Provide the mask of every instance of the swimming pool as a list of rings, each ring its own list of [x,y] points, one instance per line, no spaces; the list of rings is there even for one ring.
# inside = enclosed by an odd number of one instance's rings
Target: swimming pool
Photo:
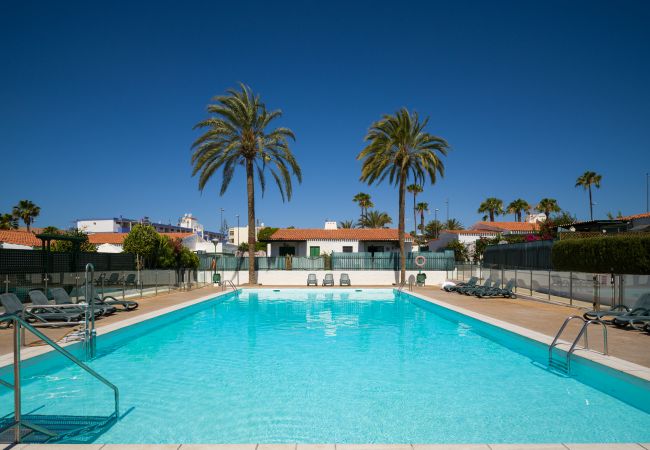
[[[650,397],[647,383],[633,384],[623,377],[576,362],[578,379],[547,370],[544,348],[526,339],[408,295],[395,297],[392,290],[249,290],[208,301],[99,337],[99,356],[89,364],[121,389],[122,419],[103,433],[89,439],[99,443],[449,443],[650,442],[650,413],[641,409]],[[102,415],[112,409],[111,392],[76,368],[53,356],[27,365],[23,393],[23,412]],[[9,414],[10,392],[0,396],[1,414]]]

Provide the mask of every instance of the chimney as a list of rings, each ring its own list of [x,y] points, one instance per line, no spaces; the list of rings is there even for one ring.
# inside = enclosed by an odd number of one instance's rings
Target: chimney
[[[337,227],[337,222],[335,221],[326,221],[324,225],[324,229],[327,230],[335,230],[339,227]]]

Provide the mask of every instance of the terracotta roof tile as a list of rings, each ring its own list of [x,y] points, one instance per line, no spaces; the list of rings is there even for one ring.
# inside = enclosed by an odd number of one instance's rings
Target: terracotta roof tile
[[[619,218],[615,218],[617,219],[622,220],[628,220],[644,218],[650,217],[650,212],[645,212],[647,213],[642,213],[634,215],[627,216]]]
[[[398,241],[398,229],[338,229],[334,230],[316,229],[279,229],[267,240],[274,241],[295,241],[318,240],[348,240],[371,241]],[[411,236],[406,232],[406,240],[411,240]]]
[[[501,231],[522,231],[520,232],[531,231],[529,232],[535,231],[539,229],[539,225],[537,223],[521,222],[508,222],[510,221],[496,222],[480,221],[473,225],[472,229],[476,230]]]
[[[469,229],[471,230],[442,230],[441,233],[446,233],[462,235],[484,234],[485,235],[496,235],[500,232],[496,231],[484,230],[475,230]]]
[[[34,233],[21,230],[0,230],[0,242],[3,242],[13,244],[30,246],[35,247],[41,247],[42,243],[40,239],[36,238]]]

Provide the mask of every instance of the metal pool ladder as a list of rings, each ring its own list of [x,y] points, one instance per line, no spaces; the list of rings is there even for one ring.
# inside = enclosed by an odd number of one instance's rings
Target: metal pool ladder
[[[15,314],[6,317],[0,318],[0,322],[13,323],[13,384],[2,380],[1,386],[13,390],[14,394],[14,416],[0,424],[0,433],[13,428],[14,434],[14,443],[20,443],[24,435],[36,432],[46,436],[45,441],[57,440],[67,436],[75,435],[96,428],[106,426],[116,421],[119,416],[119,391],[117,387],[65,349],[57,344],[46,335]],[[66,358],[112,390],[114,394],[114,411],[110,416],[99,418],[85,418],[81,416],[32,416],[23,416],[21,409],[22,392],[21,387],[21,345],[22,337],[24,329],[28,330]],[[47,428],[48,424],[61,425],[57,422],[75,422],[79,423],[75,428],[62,432],[55,432]],[[92,423],[88,420],[83,419],[93,419]],[[29,430],[26,434],[23,430]],[[47,423],[44,427],[43,422]]]
[[[239,289],[235,286],[231,280],[225,280],[222,284],[222,290],[223,292],[226,288],[226,284],[230,286],[236,294],[239,299]]]
[[[599,319],[586,320],[581,316],[572,315],[566,318],[563,324],[555,336],[548,350],[549,366],[562,370],[569,374],[570,370],[571,357],[577,347],[577,345],[584,334],[584,349],[589,349],[588,336],[588,327],[592,324],[601,324],[603,331],[603,354],[608,356],[608,349],[607,328],[604,322]],[[575,319],[582,320],[583,324],[579,332],[573,341],[569,349],[566,353],[565,361],[564,362],[553,360],[553,349],[558,345],[558,341],[568,323]]]

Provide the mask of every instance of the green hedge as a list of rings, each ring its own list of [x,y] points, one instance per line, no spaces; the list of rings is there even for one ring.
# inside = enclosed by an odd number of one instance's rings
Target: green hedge
[[[608,273],[613,269],[614,273],[627,274],[650,274],[650,235],[644,234],[633,234],[584,239],[569,239],[556,242],[552,249],[552,259],[554,269],[560,271],[572,271],[602,273]]]

